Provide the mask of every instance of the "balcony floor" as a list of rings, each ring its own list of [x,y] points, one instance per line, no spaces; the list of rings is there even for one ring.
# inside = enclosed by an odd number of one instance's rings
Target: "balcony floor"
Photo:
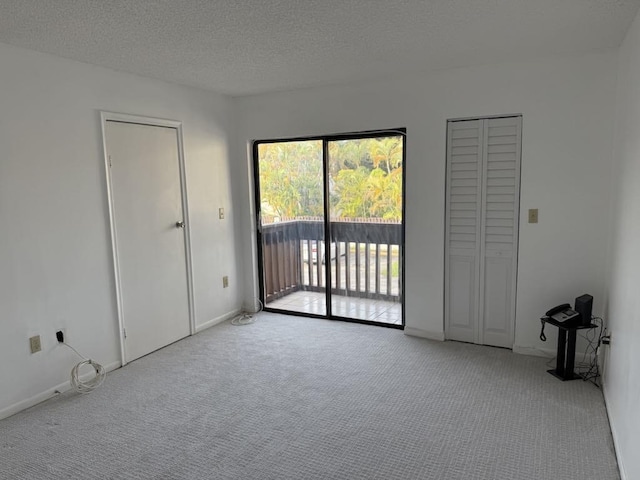
[[[332,298],[332,312],[334,316],[350,318],[398,325],[402,324],[402,308],[400,303],[351,297],[334,296]],[[267,307],[281,310],[322,315],[326,315],[325,298],[325,293],[302,291],[298,291],[277,300],[267,303]]]

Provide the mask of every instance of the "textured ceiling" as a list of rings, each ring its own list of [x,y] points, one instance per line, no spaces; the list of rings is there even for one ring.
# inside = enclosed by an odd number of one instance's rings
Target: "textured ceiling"
[[[0,42],[11,44],[115,69],[234,95],[241,95],[390,76],[400,73],[517,60],[550,55],[586,52],[618,46],[638,10],[639,0],[186,0],[0,0]]]

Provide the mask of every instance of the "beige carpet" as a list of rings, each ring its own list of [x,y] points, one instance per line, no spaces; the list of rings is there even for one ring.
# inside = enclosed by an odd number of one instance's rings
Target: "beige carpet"
[[[440,343],[405,336],[400,330],[262,313],[254,325],[235,327],[226,323],[165,348],[110,374],[102,389],[86,396],[68,393],[0,422],[0,479],[297,479],[602,480],[619,478],[601,392],[591,384],[577,381],[563,383],[546,373],[545,359],[517,355],[505,350],[451,342]]]

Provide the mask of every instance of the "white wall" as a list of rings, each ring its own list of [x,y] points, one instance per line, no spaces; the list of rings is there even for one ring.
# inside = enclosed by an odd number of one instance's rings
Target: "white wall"
[[[607,235],[603,222],[608,212],[610,168],[607,161],[611,154],[616,58],[615,52],[524,63],[457,69],[387,81],[347,86],[337,86],[261,95],[239,99],[239,134],[238,157],[246,156],[247,142],[256,139],[335,133],[407,126],[406,245],[406,325],[413,333],[443,338],[443,275],[446,120],[450,118],[523,113],[523,129],[520,245],[515,345],[520,352],[538,353],[541,349],[551,354],[555,347],[555,332],[550,332],[547,344],[539,341],[540,316],[550,307],[587,292],[594,296],[595,313],[600,313],[604,291]],[[242,179],[246,193],[239,208],[252,214],[244,219],[244,257],[254,261],[245,263],[247,301],[257,292],[254,248],[253,205],[250,201],[250,162],[244,159]],[[539,208],[539,224],[526,224],[528,208]]]
[[[222,96],[95,67],[0,44],[0,414],[0,418],[51,393],[54,387],[68,381],[70,369],[78,360],[73,353],[55,343],[55,330],[65,327],[68,341],[84,354],[107,366],[120,362],[99,110],[182,120],[191,218],[196,319],[198,327],[240,307],[241,288],[233,220],[235,213],[231,198],[229,150],[232,131],[232,101]],[[28,337],[41,334],[43,352],[30,355]],[[231,287],[223,291],[221,276],[230,275]],[[218,220],[217,207],[226,207],[226,220]]]
[[[611,346],[604,351],[608,353],[605,364],[605,394],[613,434],[623,478],[630,479],[640,478],[640,372],[640,144],[640,15],[631,27],[620,50],[617,107],[614,150],[614,199],[612,203],[611,254],[611,268],[606,315],[612,336]]]

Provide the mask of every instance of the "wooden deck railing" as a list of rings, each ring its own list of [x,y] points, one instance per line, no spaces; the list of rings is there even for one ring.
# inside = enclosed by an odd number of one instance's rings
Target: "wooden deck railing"
[[[296,219],[262,226],[264,282],[267,303],[299,290],[318,291],[324,292],[326,288],[326,265],[323,261],[323,253],[331,256],[331,286],[333,295],[399,301],[402,290],[402,224],[365,221],[339,221],[331,222],[332,243],[324,242],[324,222],[314,219],[306,220]]]

